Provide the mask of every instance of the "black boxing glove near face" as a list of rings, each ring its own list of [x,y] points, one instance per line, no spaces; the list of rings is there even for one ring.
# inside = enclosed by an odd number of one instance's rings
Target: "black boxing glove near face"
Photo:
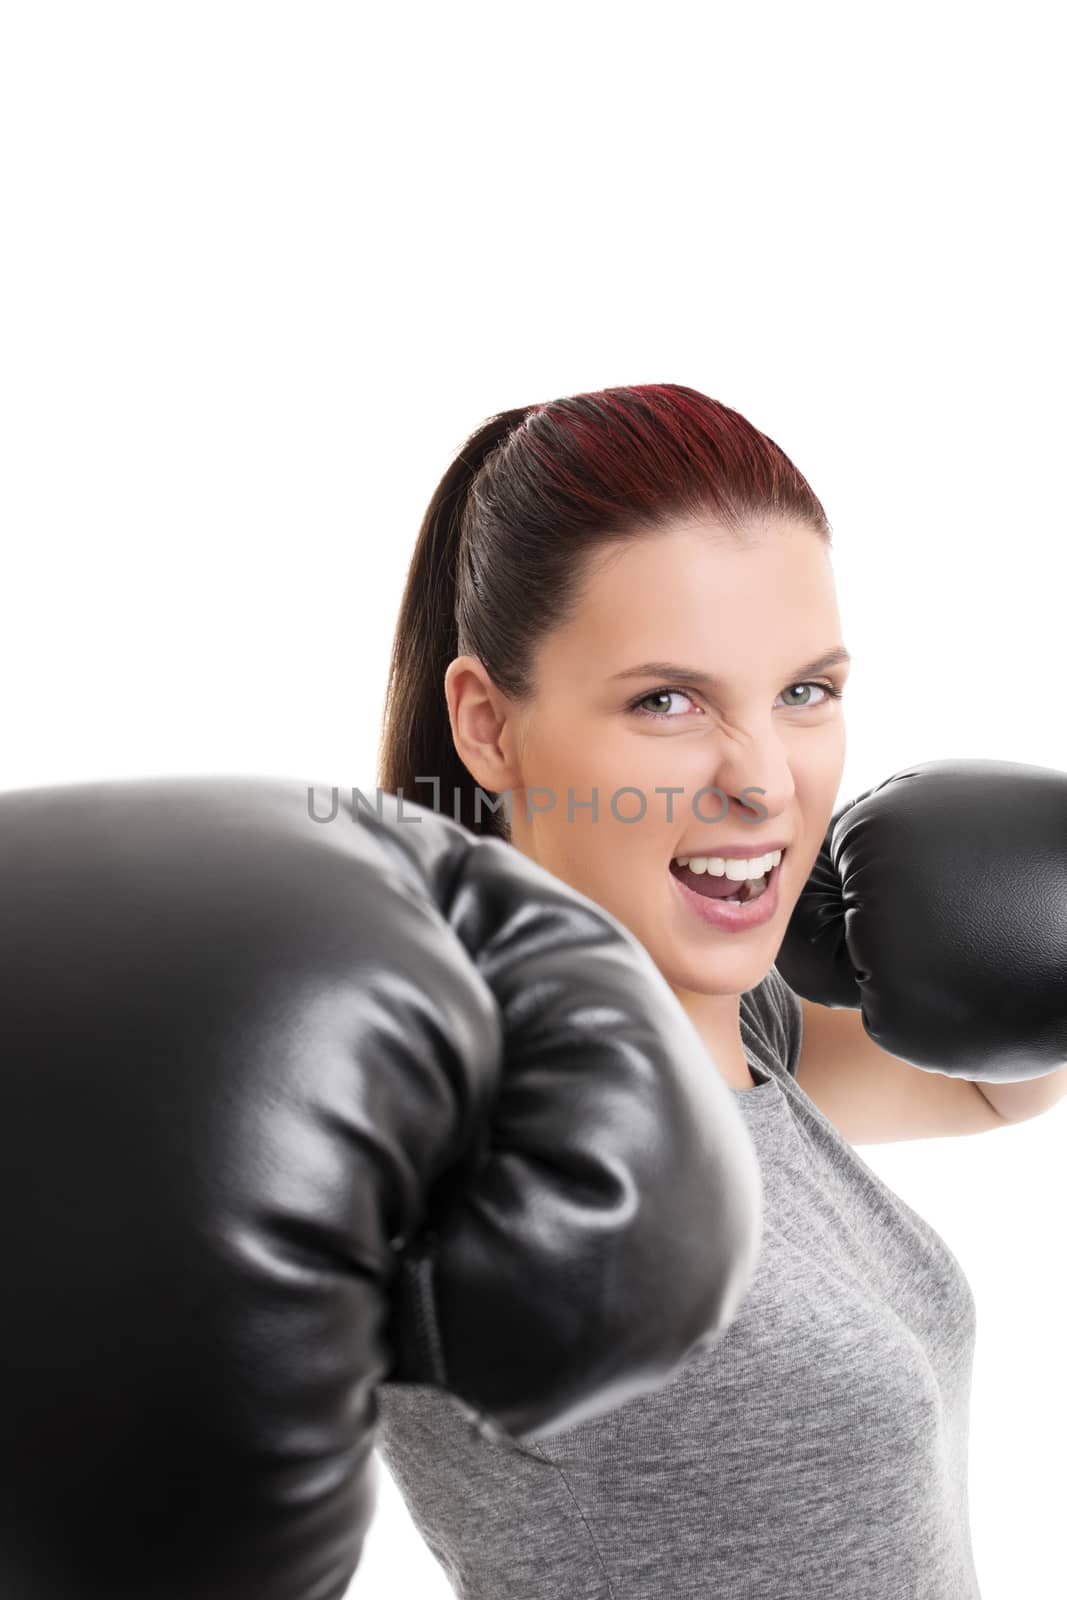
[[[921,1068],[980,1081],[1014,1081],[1040,1076],[1067,1064],[1067,773],[1014,762],[960,759],[920,763],[899,771],[835,811],[815,865],[794,910],[775,964],[794,992],[825,1006],[860,1008],[866,1032],[883,1050]]]

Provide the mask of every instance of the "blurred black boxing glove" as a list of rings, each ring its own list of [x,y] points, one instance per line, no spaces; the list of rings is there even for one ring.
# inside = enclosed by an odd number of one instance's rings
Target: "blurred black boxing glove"
[[[959,759],[921,763],[901,770],[835,811],[817,861],[791,917],[775,966],[795,992],[824,1006],[860,1008],[867,1034],[885,1051],[927,1070],[982,1081],[1015,1081],[1044,1075],[1067,1063],[1067,773],[1003,760]]]
[[[0,795],[0,1187],[6,1303],[0,1333],[0,1595],[31,1600],[341,1600],[355,1570],[374,1502],[373,1449],[379,1382],[424,1381],[448,1386],[482,1425],[528,1439],[607,1409],[667,1380],[691,1351],[718,1338],[749,1284],[761,1226],[758,1165],[740,1116],[714,1064],[646,952],[615,919],[511,848],[415,806],[380,819],[367,811],[314,822],[325,803],[300,782],[235,778],[92,783]]]

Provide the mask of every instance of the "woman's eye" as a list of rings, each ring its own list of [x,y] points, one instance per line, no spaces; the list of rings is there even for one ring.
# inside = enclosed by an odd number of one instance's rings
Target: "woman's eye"
[[[644,710],[646,702],[657,700],[661,701],[676,698],[691,701],[689,696],[684,691],[668,689],[661,689],[651,692],[642,697],[631,705],[631,710],[642,710],[644,715],[663,718],[672,715],[669,711]]]
[[[811,705],[823,705],[833,698],[840,698],[841,692],[835,685],[829,683],[809,682],[790,685],[783,695],[788,696],[797,689],[808,691],[814,689],[822,691],[823,698],[813,701],[809,698],[801,701],[786,699],[786,704],[791,708],[804,708]]]

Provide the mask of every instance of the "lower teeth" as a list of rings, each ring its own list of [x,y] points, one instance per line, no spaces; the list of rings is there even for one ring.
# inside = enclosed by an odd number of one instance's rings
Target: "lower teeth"
[[[758,878],[742,880],[737,891],[729,896],[723,898],[723,903],[742,904],[760,897],[767,889],[773,869]]]
[[[726,897],[727,903],[745,903],[750,900],[757,898],[766,890],[767,884],[766,875],[759,879],[753,880],[744,880],[737,894]]]

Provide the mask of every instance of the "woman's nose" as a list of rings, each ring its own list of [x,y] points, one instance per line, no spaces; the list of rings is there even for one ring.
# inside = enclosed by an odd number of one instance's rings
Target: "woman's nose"
[[[796,792],[787,753],[780,739],[772,733],[764,737],[755,737],[730,746],[706,778],[711,792],[699,798],[699,810],[709,819],[721,813],[723,820],[754,821],[754,816],[775,815],[786,809]]]

